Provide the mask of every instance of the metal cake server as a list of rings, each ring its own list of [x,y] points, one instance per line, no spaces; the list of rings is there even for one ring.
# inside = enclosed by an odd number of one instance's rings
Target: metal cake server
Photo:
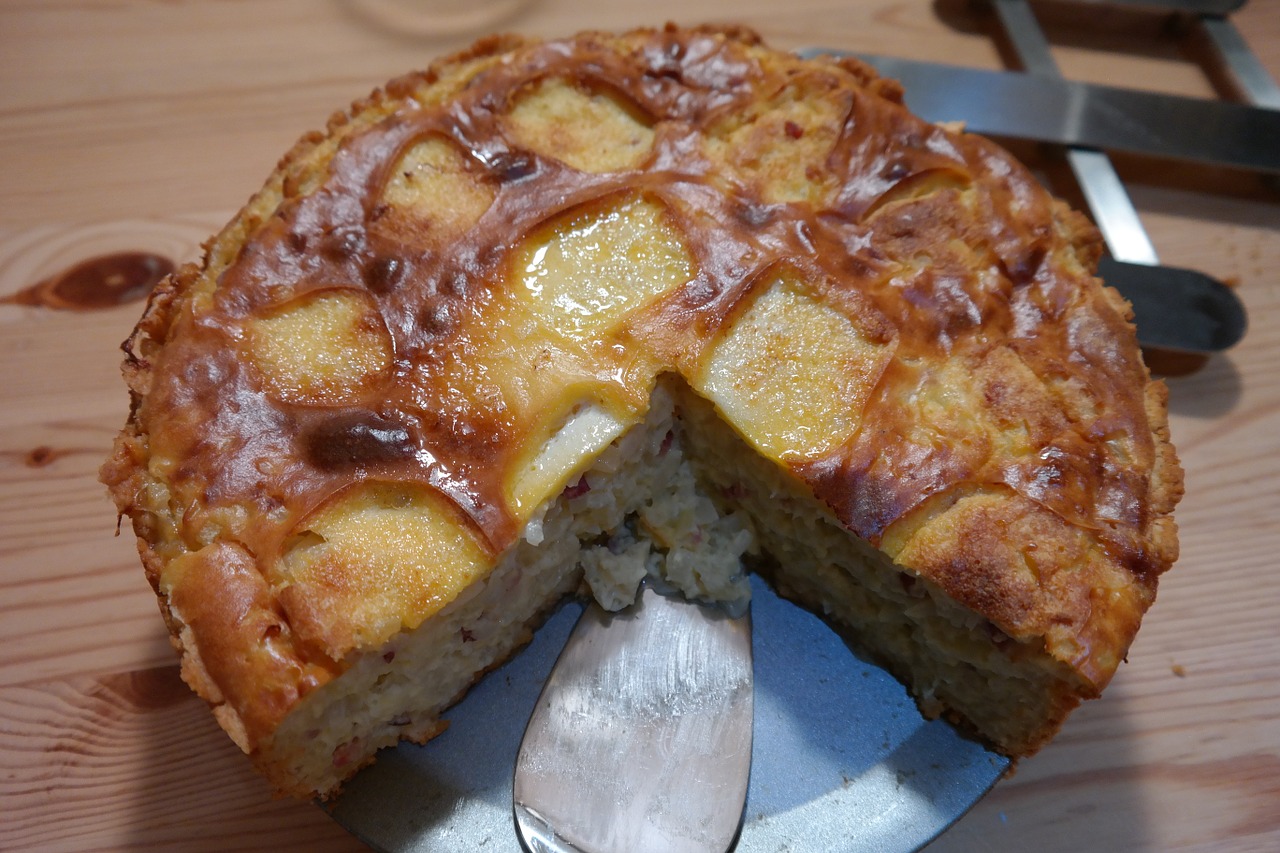
[[[723,853],[732,845],[740,827],[748,787],[753,729],[753,683],[750,615],[731,618],[719,609],[660,594],[644,585],[634,606],[609,614],[593,602],[584,612],[547,680],[528,725],[518,754],[513,791],[513,806],[518,835],[532,853],[617,853],[650,850],[690,853]]]

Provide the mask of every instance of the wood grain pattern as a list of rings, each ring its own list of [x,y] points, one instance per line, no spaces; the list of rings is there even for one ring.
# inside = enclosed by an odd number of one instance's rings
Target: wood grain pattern
[[[1280,193],[1252,176],[1118,158],[1156,246],[1166,263],[1201,268],[1237,284],[1251,314],[1250,334],[1235,351],[1169,383],[1174,437],[1187,469],[1187,496],[1178,512],[1184,550],[1129,658],[1104,698],[1078,711],[1057,741],[1004,782],[930,849],[947,852],[1000,850],[1280,850],[1280,520]],[[115,514],[95,476],[127,409],[117,347],[138,317],[139,304],[88,314],[0,304],[0,799],[0,849],[357,850],[361,847],[311,804],[277,801],[184,685],[128,534],[115,537]],[[381,82],[469,42],[475,33],[411,36],[371,17],[369,0],[236,0],[151,3],[13,2],[0,11],[0,299],[89,256],[139,249],[185,261],[244,202],[298,135]],[[973,4],[959,0],[883,0],[861,4],[828,0],[667,0],[615,5],[530,0],[492,27],[552,36],[585,28],[737,20],[758,28],[775,46],[827,45],[997,68],[1002,57]],[[1145,14],[1096,12],[1061,3],[1040,6],[1064,70],[1073,77],[1207,96],[1214,90],[1166,24]],[[1273,75],[1280,75],[1280,1],[1252,0],[1235,20]],[[1059,173],[1048,158],[1038,164],[1050,178]]]

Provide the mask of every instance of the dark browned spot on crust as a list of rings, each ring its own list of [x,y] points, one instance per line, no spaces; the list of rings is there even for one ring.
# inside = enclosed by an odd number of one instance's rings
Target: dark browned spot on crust
[[[341,470],[376,465],[405,459],[413,455],[416,448],[408,429],[402,424],[370,411],[348,411],[328,417],[308,432],[305,437],[307,458],[317,467],[326,470]]]

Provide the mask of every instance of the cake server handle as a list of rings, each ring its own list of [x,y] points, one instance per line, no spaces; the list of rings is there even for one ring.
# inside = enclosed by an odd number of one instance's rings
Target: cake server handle
[[[750,615],[732,618],[716,608],[660,594],[644,585],[634,606],[611,614],[592,602],[579,620],[546,683],[529,722],[518,754],[513,790],[514,817],[520,839],[532,853],[616,853],[658,849],[675,853],[723,853],[731,847],[741,826],[749,776],[753,725],[753,686]]]

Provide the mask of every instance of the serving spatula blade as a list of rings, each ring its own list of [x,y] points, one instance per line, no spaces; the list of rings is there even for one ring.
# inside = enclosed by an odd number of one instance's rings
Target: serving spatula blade
[[[583,614],[547,680],[524,735],[517,761],[513,793],[515,822],[522,841],[534,853],[614,853],[648,850],[694,853],[722,853],[731,846],[740,826],[749,778],[753,712],[753,682],[749,614],[733,619],[718,609],[659,594],[646,586],[633,607],[611,614],[592,603]]]

